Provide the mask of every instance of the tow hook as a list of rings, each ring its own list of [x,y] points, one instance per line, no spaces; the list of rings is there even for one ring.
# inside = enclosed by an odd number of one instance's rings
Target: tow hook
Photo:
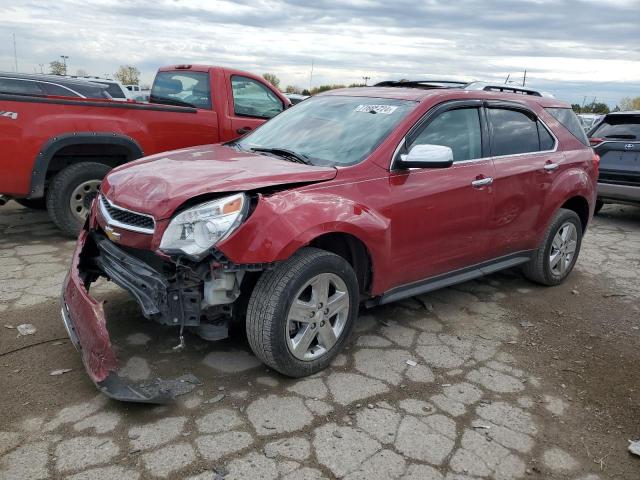
[[[11,200],[11,199],[12,198],[5,195],[1,195],[0,193],[0,206],[3,206]]]

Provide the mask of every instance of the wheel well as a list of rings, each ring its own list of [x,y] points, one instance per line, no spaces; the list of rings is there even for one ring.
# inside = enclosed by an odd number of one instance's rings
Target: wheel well
[[[108,165],[112,168],[135,159],[133,152],[124,145],[112,144],[78,144],[76,145],[69,145],[61,148],[53,155],[47,169],[46,179],[48,180],[61,170],[70,165],[84,161],[88,161]]]
[[[587,200],[583,197],[579,196],[575,196],[565,202],[561,207],[562,208],[574,211],[580,218],[582,226],[583,233],[586,229],[589,217],[589,205]]]
[[[371,257],[364,243],[354,236],[344,233],[329,233],[315,238],[309,245],[331,252],[342,257],[351,265],[355,272],[358,280],[361,294],[368,294],[370,287],[372,271]]]

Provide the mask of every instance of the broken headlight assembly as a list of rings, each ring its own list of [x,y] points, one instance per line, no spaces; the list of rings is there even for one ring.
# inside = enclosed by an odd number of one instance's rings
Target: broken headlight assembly
[[[208,251],[212,247],[229,236],[232,232],[236,230],[245,218],[248,210],[249,202],[244,192],[201,204],[183,211],[172,218],[161,240],[160,249],[169,254],[183,253],[196,260],[201,259]]]

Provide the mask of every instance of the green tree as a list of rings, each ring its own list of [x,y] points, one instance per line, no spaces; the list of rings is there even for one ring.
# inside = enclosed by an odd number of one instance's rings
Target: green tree
[[[140,73],[139,69],[133,66],[129,65],[122,65],[114,75],[115,79],[119,81],[125,85],[138,85],[140,80]]]
[[[571,106],[574,112],[577,113],[582,113],[581,110],[582,110],[580,105],[578,104],[572,104]]]
[[[280,80],[275,74],[271,73],[263,73],[263,78],[276,88],[279,88],[280,82]]]
[[[285,93],[294,94],[300,94],[302,90],[299,87],[291,85],[287,85],[285,89]]]
[[[66,70],[65,66],[62,62],[55,60],[49,63],[49,73],[55,75],[64,75],[66,74]]]
[[[334,89],[345,88],[345,85],[341,84],[332,84],[330,85],[322,85],[311,89],[310,94],[313,95]]]
[[[634,98],[630,97],[626,97],[620,100],[620,110],[625,111],[636,110],[640,110],[640,96]]]

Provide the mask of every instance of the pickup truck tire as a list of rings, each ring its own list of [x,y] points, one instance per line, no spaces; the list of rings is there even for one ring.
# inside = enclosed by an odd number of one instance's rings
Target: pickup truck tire
[[[343,347],[351,332],[357,316],[359,304],[359,290],[356,275],[350,264],[338,255],[315,248],[303,248],[274,268],[264,272],[258,280],[249,300],[246,319],[247,336],[251,347],[257,357],[270,367],[284,375],[297,378],[313,374],[325,368]]]
[[[46,199],[42,198],[30,199],[22,198],[20,199],[15,199],[16,202],[24,207],[36,210],[46,210]]]
[[[67,167],[54,176],[46,192],[46,205],[51,220],[66,234],[75,238],[80,230],[83,222],[80,217],[88,212],[91,202],[96,195],[98,186],[111,167],[103,164],[92,162],[80,162]],[[72,196],[79,202],[75,208],[79,210],[75,213],[72,209]]]
[[[523,268],[524,275],[530,280],[543,285],[551,286],[561,284],[572,270],[578,257],[580,250],[583,230],[580,218],[574,211],[566,209],[559,209],[553,217],[545,233],[542,243],[535,252],[532,258]]]

